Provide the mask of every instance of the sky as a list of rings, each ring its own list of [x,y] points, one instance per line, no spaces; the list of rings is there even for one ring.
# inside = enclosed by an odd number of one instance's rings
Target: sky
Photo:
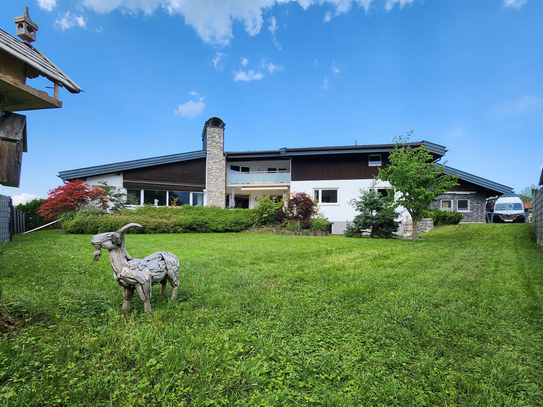
[[[448,147],[443,161],[449,166],[513,188],[517,192],[539,182],[543,161],[543,0],[24,0],[0,0],[0,28],[15,36],[14,17],[22,15],[27,5],[31,19],[39,26],[35,46],[85,91],[75,95],[61,88],[62,109],[18,112],[27,116],[28,150],[23,157],[20,188],[1,187],[0,194],[12,196],[14,204],[37,197],[47,198],[48,191],[62,184],[59,171],[198,150],[202,149],[201,132],[208,117],[219,116],[225,123],[225,151],[275,150],[284,147],[311,147],[393,143],[393,137],[414,130],[411,141],[425,140]],[[39,78],[26,81],[28,85],[51,92],[49,81]]]

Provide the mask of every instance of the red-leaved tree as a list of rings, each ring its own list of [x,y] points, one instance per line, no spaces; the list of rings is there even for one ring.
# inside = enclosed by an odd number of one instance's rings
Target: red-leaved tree
[[[69,212],[75,212],[82,209],[86,206],[95,206],[107,209],[107,195],[105,191],[99,188],[93,188],[88,184],[80,180],[74,180],[49,191],[49,196],[41,206],[37,213],[47,220],[57,219],[61,214]]]
[[[289,219],[296,222],[299,222],[302,228],[306,229],[310,227],[311,223],[311,219],[317,212],[317,207],[315,202],[304,192],[302,192],[293,194],[287,203],[287,207],[289,214]]]

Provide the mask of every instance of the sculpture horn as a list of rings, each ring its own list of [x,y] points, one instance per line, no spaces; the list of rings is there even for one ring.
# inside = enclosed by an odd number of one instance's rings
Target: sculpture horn
[[[117,231],[117,233],[122,234],[124,234],[125,231],[133,227],[143,227],[140,224],[136,223],[129,223]]]

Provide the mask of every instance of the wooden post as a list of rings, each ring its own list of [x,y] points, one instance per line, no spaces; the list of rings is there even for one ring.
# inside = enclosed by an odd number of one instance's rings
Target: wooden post
[[[54,87],[54,99],[58,100],[59,98],[59,86],[58,82],[55,82]]]
[[[1,123],[3,115],[4,107],[4,100],[2,96],[0,94],[0,123]]]

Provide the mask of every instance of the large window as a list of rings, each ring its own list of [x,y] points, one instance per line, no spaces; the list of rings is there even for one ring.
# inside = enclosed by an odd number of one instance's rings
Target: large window
[[[319,204],[337,204],[339,201],[338,197],[339,193],[338,189],[314,189],[314,197],[315,201]]]
[[[393,194],[394,191],[393,188],[370,188],[371,191],[375,190],[379,193],[381,197],[386,197],[390,194]]]
[[[250,172],[250,168],[249,167],[234,165],[230,165],[230,173],[248,173]]]
[[[204,202],[204,194],[199,192],[181,191],[142,190],[138,189],[127,189],[127,203],[130,205],[141,205],[166,206],[180,206],[184,205],[203,206]]]

